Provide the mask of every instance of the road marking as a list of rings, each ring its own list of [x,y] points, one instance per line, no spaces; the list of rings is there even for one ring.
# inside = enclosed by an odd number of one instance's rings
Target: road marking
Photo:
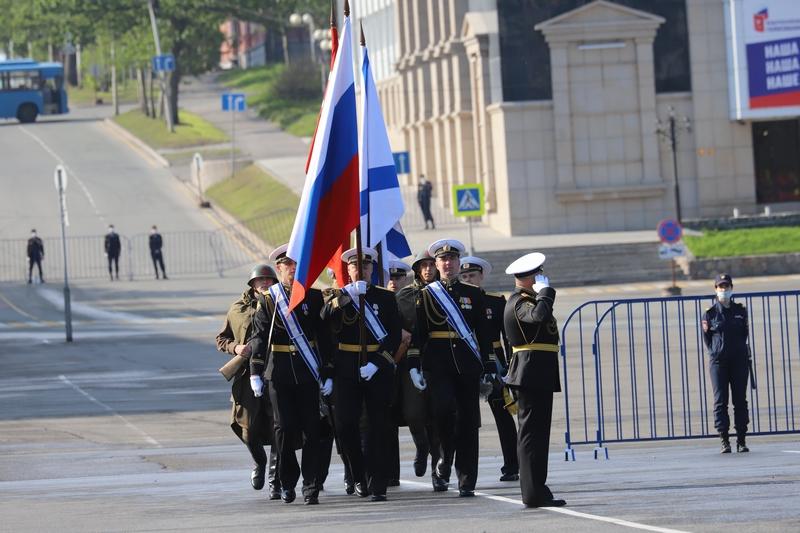
[[[648,525],[611,517],[606,517],[572,510],[564,508],[548,507],[541,507],[540,510],[558,513],[576,517],[615,524],[621,526],[637,529],[667,533],[686,533],[685,531]],[[475,491],[475,495],[496,501],[520,505],[524,505],[522,501],[510,498],[477,491]],[[402,484],[430,487],[430,484],[416,481],[401,480]]]
[[[144,317],[125,312],[111,311],[99,309],[84,303],[77,302],[73,300],[71,303],[71,309],[73,313],[84,315],[96,320],[119,321],[130,323],[143,323],[147,320]],[[36,289],[41,298],[50,303],[60,310],[64,310],[64,304],[63,297],[55,290],[42,287]]]
[[[0,291],[0,299],[5,303],[13,310],[22,315],[35,321],[39,321],[40,319],[28,313],[17,306],[12,302]]]
[[[59,163],[63,165],[70,175],[79,185],[90,204],[101,221],[105,221],[105,217],[100,212],[94,200],[92,195],[87,187],[77,174],[64,162],[62,158],[43,141],[40,137],[29,131],[24,126],[20,126],[21,131],[33,139],[49,154]]]
[[[102,408],[123,422],[127,427],[141,435],[144,439],[148,443],[158,447],[162,447],[160,443],[145,432],[133,424],[124,417],[118,413],[112,408],[106,404],[98,400],[93,396],[78,386],[73,383],[64,375],[60,375],[59,379],[64,383],[71,387],[89,400]]]
[[[800,451],[794,450],[783,450],[784,453],[795,453],[800,454]]]

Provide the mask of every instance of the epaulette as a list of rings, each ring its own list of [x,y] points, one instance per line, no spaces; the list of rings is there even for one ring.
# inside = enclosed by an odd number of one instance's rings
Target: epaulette
[[[323,289],[322,290],[323,297],[329,297],[336,294],[335,293],[336,289],[332,287]]]
[[[503,294],[494,292],[490,292],[486,291],[485,294],[488,296],[490,296],[499,298],[503,298],[504,296]]]
[[[391,292],[389,293],[395,294],[394,292],[384,287],[377,285],[372,285],[373,288],[379,289],[386,292]]]
[[[481,289],[478,286],[467,282],[461,281],[461,285],[462,284],[466,286]]]

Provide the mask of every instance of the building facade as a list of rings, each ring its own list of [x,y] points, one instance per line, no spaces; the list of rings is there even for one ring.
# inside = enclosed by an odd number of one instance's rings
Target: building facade
[[[382,72],[378,84],[394,151],[410,152],[411,172],[402,178],[412,186],[422,173],[433,182],[438,204],[448,206],[450,185],[477,182],[486,188],[486,224],[507,235],[651,229],[662,219],[680,214],[684,218],[729,216],[736,207],[742,214],[760,212],[768,204],[774,212],[800,210],[800,124],[795,116],[756,120],[732,120],[728,96],[731,89],[729,42],[730,3],[750,0],[433,0],[375,0],[357,3],[364,13],[354,12],[354,27],[363,22],[376,72]],[[387,53],[377,58],[372,52],[370,27],[378,15],[394,22],[380,30]]]

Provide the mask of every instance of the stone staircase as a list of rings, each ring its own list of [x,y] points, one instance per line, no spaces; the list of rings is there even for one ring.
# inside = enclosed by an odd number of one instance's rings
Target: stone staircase
[[[493,272],[483,286],[490,291],[510,291],[514,284],[513,277],[505,274],[505,269],[512,261],[528,252],[539,251],[546,255],[545,271],[554,287],[619,284],[639,282],[669,282],[672,275],[670,262],[658,258],[658,242],[602,245],[573,246],[518,250],[488,251],[476,251],[476,255],[485,259],[493,265]],[[678,267],[677,272],[678,279],[687,279]]]

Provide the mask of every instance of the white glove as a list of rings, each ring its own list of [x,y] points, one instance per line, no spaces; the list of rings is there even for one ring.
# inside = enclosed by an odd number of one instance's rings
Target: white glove
[[[263,394],[264,383],[260,376],[250,376],[250,385],[255,397],[261,397]]]
[[[367,291],[367,285],[366,281],[359,280],[355,282],[351,283],[353,293],[357,295],[365,295]]]
[[[331,378],[327,378],[324,383],[320,387],[321,392],[323,396],[329,396],[332,394],[333,388],[333,382]]]
[[[425,390],[427,386],[423,376],[418,369],[414,368],[409,370],[410,378],[414,387],[421,391]]]
[[[544,275],[540,274],[535,276],[535,283],[532,288],[536,293],[540,292],[542,288],[550,287],[549,278]]]
[[[360,368],[360,375],[364,380],[369,381],[375,374],[378,370],[378,366],[370,362]]]

